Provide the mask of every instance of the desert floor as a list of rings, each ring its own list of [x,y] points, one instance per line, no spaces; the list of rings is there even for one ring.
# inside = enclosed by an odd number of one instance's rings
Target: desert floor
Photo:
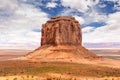
[[[25,50],[11,49],[0,49],[0,61],[10,60],[10,59],[19,57],[23,56],[32,51],[33,50]]]
[[[14,58],[15,58],[26,55],[28,53],[32,51],[33,50],[24,50],[10,49],[0,49],[0,61],[7,60]],[[106,58],[116,59],[120,60],[120,49],[88,49],[90,50],[94,53],[98,55],[98,56],[102,56]]]
[[[99,56],[102,56],[106,58],[116,59],[120,60],[120,49],[90,49],[90,50]]]
[[[0,80],[120,80],[120,69],[116,68],[101,66],[89,64],[81,64],[71,63],[53,62],[49,63],[45,62],[38,62],[20,61],[13,61],[9,59],[15,58],[26,55],[27,53],[31,51],[32,50],[12,50],[6,49],[8,50],[0,50]],[[120,60],[120,49],[92,49],[91,51],[97,54],[97,55],[109,58]]]

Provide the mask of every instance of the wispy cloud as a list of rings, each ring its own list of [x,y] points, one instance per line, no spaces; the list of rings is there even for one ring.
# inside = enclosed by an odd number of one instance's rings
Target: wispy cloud
[[[57,5],[57,3],[53,2],[48,2],[46,6],[46,8],[55,8]]]
[[[107,25],[99,27],[94,29],[94,31],[89,32],[92,28],[93,27],[89,27],[89,26],[85,28],[83,28],[83,41],[86,42],[91,42],[95,43],[102,42],[119,42],[120,40],[120,35],[119,37],[120,31],[120,26],[119,28],[120,24],[119,22],[120,16],[120,12],[115,12],[117,13],[110,14],[108,18],[107,19],[106,24],[107,22]],[[87,28],[88,29],[86,33],[84,33],[84,30]]]
[[[19,46],[23,45],[21,44],[26,44],[26,47],[29,43],[30,44],[34,46],[39,46],[40,42],[38,41],[40,41],[41,33],[39,32],[35,32],[34,29],[40,29],[41,25],[47,20],[48,20],[48,14],[37,8],[36,8],[32,5],[21,3],[17,2],[17,0],[13,0],[13,2],[9,0],[5,2],[5,1],[2,2],[3,6],[1,4],[0,11],[1,9],[5,11],[7,11],[5,12],[9,14],[12,13],[12,15],[7,16],[7,17],[6,19],[6,15],[0,15],[1,19],[0,20],[1,21],[0,26],[0,45],[3,45],[4,47],[5,44],[10,46],[16,45],[16,47]],[[9,7],[9,11],[8,9]]]

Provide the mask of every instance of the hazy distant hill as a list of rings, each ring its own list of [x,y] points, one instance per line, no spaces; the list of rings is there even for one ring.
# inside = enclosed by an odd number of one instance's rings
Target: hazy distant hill
[[[113,42],[109,43],[84,43],[83,45],[88,48],[120,48],[120,42]]]

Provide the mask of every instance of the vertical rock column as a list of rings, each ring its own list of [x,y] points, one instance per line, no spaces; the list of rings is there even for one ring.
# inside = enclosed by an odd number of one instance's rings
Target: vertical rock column
[[[53,46],[62,45],[82,45],[82,36],[81,29],[80,25],[78,21],[76,21],[74,17],[65,16],[61,16],[59,17],[53,17],[48,21],[44,24],[42,26],[42,33],[41,46],[48,45],[55,45]]]

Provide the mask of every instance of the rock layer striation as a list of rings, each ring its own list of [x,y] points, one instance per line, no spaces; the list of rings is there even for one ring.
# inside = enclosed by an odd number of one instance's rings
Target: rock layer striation
[[[42,25],[42,35],[41,46],[46,45],[81,45],[82,43],[82,35],[80,25],[78,21],[76,21],[74,17],[62,16],[60,17],[53,17],[46,23]]]

